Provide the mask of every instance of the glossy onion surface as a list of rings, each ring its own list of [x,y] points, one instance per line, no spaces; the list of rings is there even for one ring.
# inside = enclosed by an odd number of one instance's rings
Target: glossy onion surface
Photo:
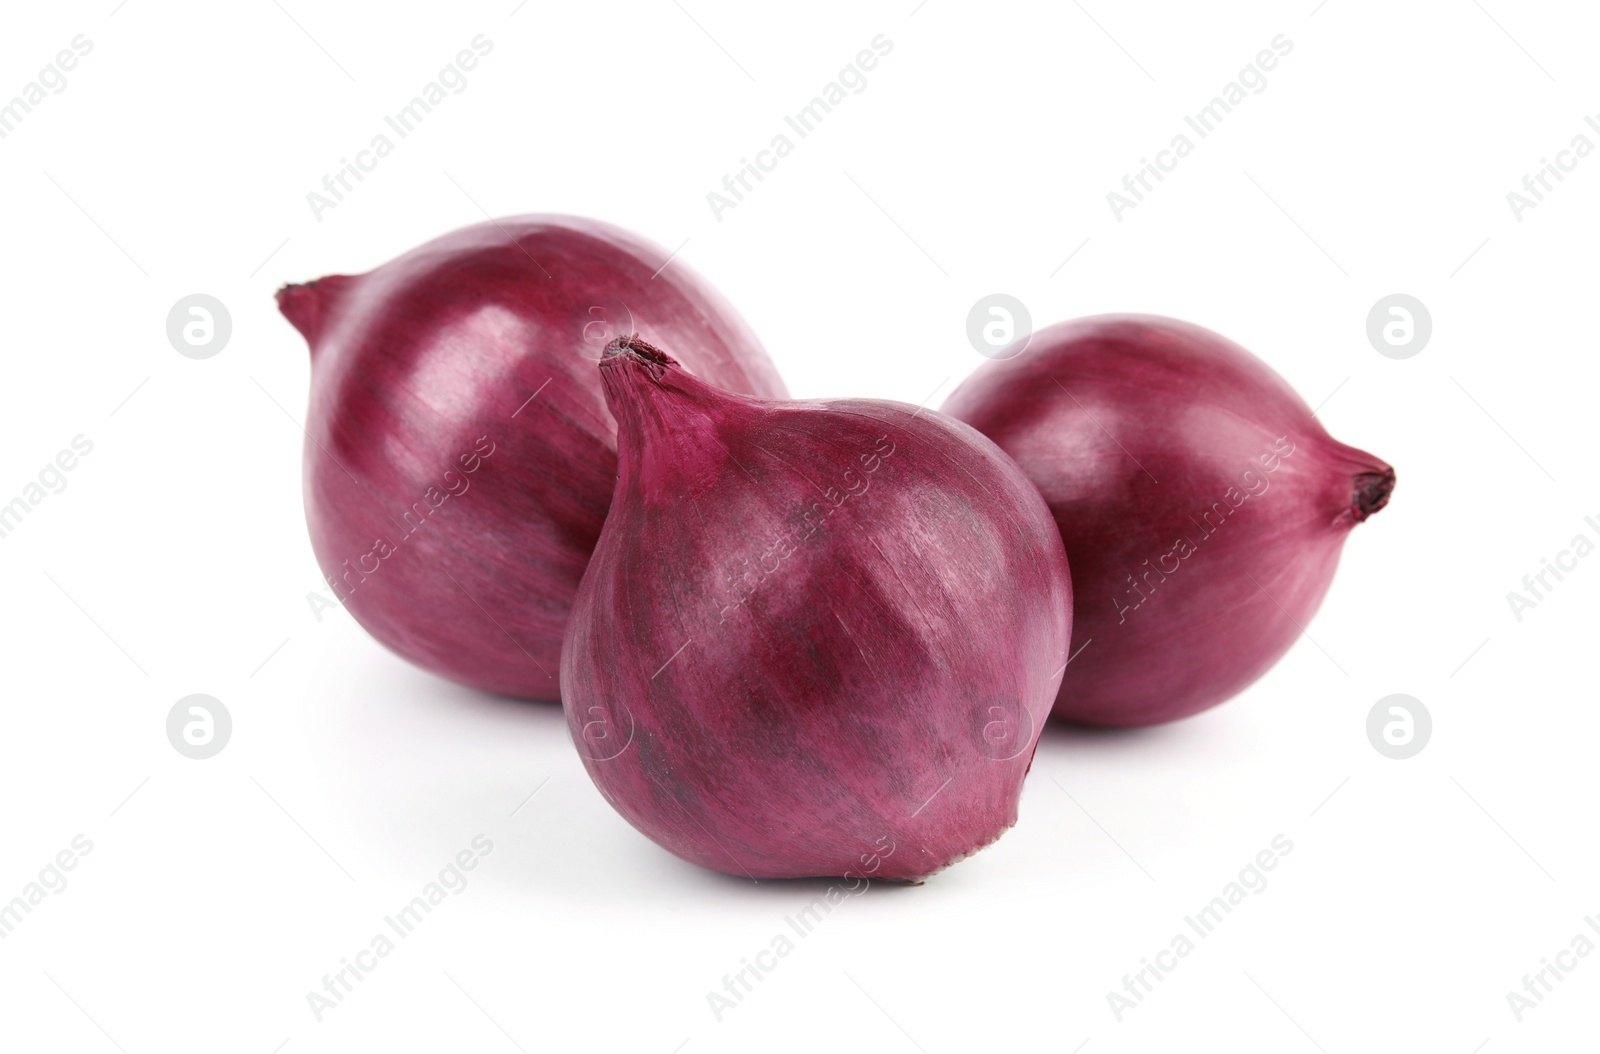
[[[687,369],[733,391],[782,398],[785,388],[753,333],[718,295],[657,246],[612,226],[574,217],[528,216],[484,223],[442,236],[362,276],[334,275],[279,291],[279,308],[309,342],[313,365],[304,468],[305,505],[314,552],[332,592],[374,637],[410,661],[462,684],[524,698],[558,699],[559,651],[573,597],[609,506],[616,475],[615,425],[604,404],[596,363],[611,337],[635,332],[678,348]]]
[[[1054,714],[1094,726],[1141,726],[1183,718],[1229,699],[1265,673],[1295,641],[1324,599],[1349,530],[1386,505],[1396,476],[1384,461],[1331,439],[1306,404],[1280,376],[1246,350],[1201,327],[1159,316],[1091,316],[1036,332],[1020,354],[987,363],[953,393],[943,410],[977,428],[1010,454],[1040,489],[1056,519],[1070,559],[1076,600],[1073,649]]]
[[[754,877],[846,876],[917,881],[988,844],[1015,822],[1021,786],[1065,663],[1072,611],[1065,552],[1044,502],[1015,464],[974,430],[932,411],[871,400],[775,402],[733,396],[687,375],[668,355],[638,340],[614,341],[599,368],[620,431],[617,494],[574,608],[561,669],[568,723],[591,776],[609,802],[640,831],[685,860],[732,875]]]

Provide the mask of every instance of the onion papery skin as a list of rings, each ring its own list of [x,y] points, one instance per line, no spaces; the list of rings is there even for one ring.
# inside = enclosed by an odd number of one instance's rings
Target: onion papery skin
[[[613,506],[579,592],[563,655],[564,704],[573,739],[602,795],[635,827],[680,858],[727,874],[754,879],[827,876],[916,882],[989,844],[1015,822],[1022,783],[1056,690],[1070,634],[1071,592],[1065,553],[1046,506],[1017,466],[979,433],[934,411],[874,400],[776,402],[731,396],[687,374],[657,348],[627,340],[614,342],[600,368],[619,428],[619,474]]]
[[[1096,726],[1137,727],[1176,720],[1218,705],[1260,678],[1300,636],[1328,589],[1349,530],[1386,505],[1396,477],[1392,466],[1330,437],[1304,401],[1265,363],[1225,338],[1198,326],[1159,316],[1105,315],[1064,322],[1034,333],[1021,352],[983,365],[949,397],[943,410],[994,439],[1032,479],[1051,508],[1071,560],[1076,600],[1073,651],[1053,713],[1064,720]]]
[[[329,588],[363,627],[396,653],[430,671],[473,688],[529,699],[558,700],[559,649],[574,595],[609,506],[616,470],[614,422],[606,410],[595,363],[609,338],[636,331],[680,348],[686,368],[732,390],[781,398],[786,390],[753,332],[721,297],[659,247],[614,226],[576,217],[535,215],[497,220],[451,232],[363,275],[333,275],[278,291],[279,308],[310,343],[312,363],[304,464],[304,498],[312,547]]]

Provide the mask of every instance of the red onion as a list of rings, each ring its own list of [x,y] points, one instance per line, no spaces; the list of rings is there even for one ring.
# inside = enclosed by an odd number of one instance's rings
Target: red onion
[[[731,395],[686,374],[673,359],[640,339],[612,341],[600,365],[609,406],[619,422],[619,474],[614,501],[572,613],[561,670],[568,725],[600,792],[638,829],[681,858],[712,869],[751,878],[829,876],[918,880],[987,845],[1015,822],[1021,785],[1066,660],[1072,601],[1065,554],[1044,502],[1014,464],[974,430],[929,410],[870,400],[772,402]]]
[[[595,363],[611,337],[636,331],[680,349],[688,369],[727,388],[778,398],[786,391],[756,338],[729,305],[678,262],[660,271],[668,253],[616,227],[573,217],[529,216],[491,222],[452,232],[361,276],[336,275],[279,290],[279,308],[311,344],[312,380],[305,461],[305,503],[313,548],[330,587],[365,629],[401,656],[462,684],[516,696],[556,700],[559,651],[573,597],[608,508],[616,473],[615,424],[605,410]]]
[[[1225,701],[1265,673],[1301,633],[1327,591],[1348,531],[1388,503],[1395,470],[1375,457],[1333,440],[1287,383],[1257,358],[1212,331],[1155,316],[1100,316],[1063,323],[1038,332],[1018,355],[985,364],[949,398],[944,411],[976,427],[1009,453],[1040,489],[1057,521],[1070,558],[1076,599],[1073,652],[1053,713],[1062,718],[1095,725],[1140,726],[1175,720]]]

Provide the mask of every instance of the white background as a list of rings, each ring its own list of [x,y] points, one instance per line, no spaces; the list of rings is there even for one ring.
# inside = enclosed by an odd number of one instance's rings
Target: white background
[[[1600,557],[1587,560],[1519,623],[1505,597],[1600,514],[1594,467],[1594,254],[1600,159],[1587,159],[1519,222],[1505,196],[1600,113],[1595,14],[1576,3],[1338,0],[1279,3],[812,3],[780,9],[732,2],[353,4],[105,1],[9,7],[0,39],[0,100],[83,33],[94,50],[0,145],[5,332],[0,501],[10,501],[80,432],[95,449],[0,547],[5,689],[0,900],[15,896],[79,833],[94,843],[69,879],[0,943],[0,1045],[9,1050],[138,1051],[992,1050],[1552,1051],[1594,1045],[1600,954],[1589,958],[1518,1024],[1505,998],[1597,915],[1595,636]],[[298,475],[309,358],[271,299],[282,282],[368,269],[435,235],[494,213],[586,213],[642,232],[720,286],[762,336],[794,393],[940,401],[980,360],[963,335],[968,307],[996,290],[1022,298],[1038,324],[1111,309],[1168,313],[1218,329],[1268,359],[1315,406],[1332,433],[1398,467],[1392,505],[1353,533],[1327,604],[1272,673],[1227,705],[1171,727],[1116,734],[1047,730],[1012,833],[921,888],[877,888],[840,906],[720,1023],[705,999],[828,883],[741,882],[680,863],[616,818],[586,779],[557,708],[484,697],[408,667],[337,610],[315,619],[305,596],[321,586],[303,526]],[[454,895],[319,1024],[305,999],[480,832],[495,848]],[[345,201],[315,220],[305,197],[479,33],[495,50]],[[1115,220],[1105,197],[1280,33],[1294,50],[1144,203]],[[880,33],[894,51],[744,202],[715,220],[705,197]],[[1116,1021],[1106,998],[1280,832],[1294,851],[1142,1004]],[[1404,362],[1379,356],[1364,335],[1368,309],[1394,291],[1420,297],[1434,318],[1432,342]],[[230,344],[205,362],[179,356],[164,334],[168,309],[195,291],[221,298],[234,319]],[[173,702],[202,691],[232,711],[233,739],[210,761],[180,757],[164,733]],[[1367,711],[1395,691],[1425,702],[1435,734],[1417,758],[1393,762],[1367,742]]]

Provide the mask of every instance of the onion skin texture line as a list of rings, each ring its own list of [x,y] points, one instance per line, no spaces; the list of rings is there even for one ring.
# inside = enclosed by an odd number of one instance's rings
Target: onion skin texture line
[[[917,882],[990,843],[1015,822],[1021,787],[1059,681],[1071,626],[1071,588],[1064,549],[1045,505],[1019,468],[976,432],[933,411],[873,400],[779,402],[732,396],[688,375],[663,350],[625,339],[613,342],[599,368],[619,429],[620,469],[614,502],[574,608],[563,657],[564,704],[571,734],[597,787],[625,819],[664,848],[700,866],[752,879],[835,876]]]
[[[943,411],[976,427],[1010,454],[1040,489],[1057,521],[1071,562],[1076,600],[1073,651],[1053,713],[1070,722],[1109,727],[1138,727],[1176,720],[1218,705],[1257,680],[1290,648],[1323,601],[1350,529],[1387,505],[1396,478],[1392,467],[1369,454],[1333,440],[1288,383],[1248,351],[1201,327],[1157,316],[1104,315],[1061,323],[1035,333],[1020,354],[985,364],[949,397]]]
[[[605,407],[595,363],[609,338],[635,331],[679,348],[688,369],[733,390],[780,399],[786,390],[754,334],[720,296],[657,246],[613,226],[572,216],[522,216],[466,227],[429,242],[362,276],[333,275],[278,291],[279,308],[310,344],[312,363],[303,493],[310,535],[319,566],[332,591],[362,626],[397,654],[452,681],[487,691],[531,699],[558,700],[559,651],[572,601],[608,508],[616,476],[615,425]]]

